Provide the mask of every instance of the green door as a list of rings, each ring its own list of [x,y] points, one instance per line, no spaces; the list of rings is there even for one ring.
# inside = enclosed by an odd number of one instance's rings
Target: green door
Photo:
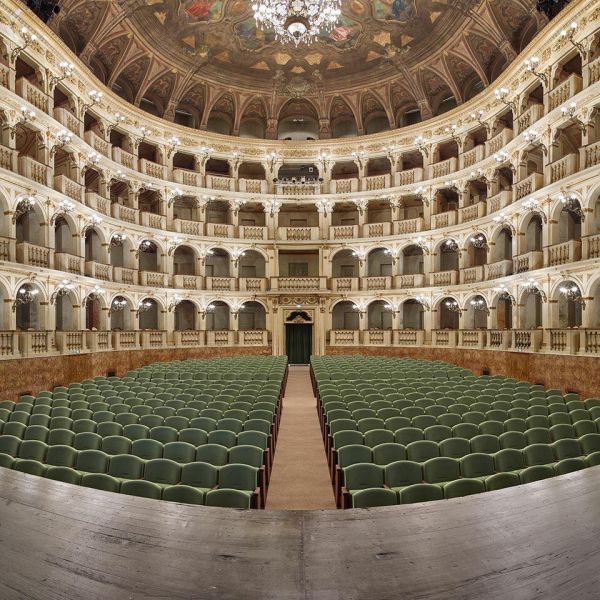
[[[312,325],[296,324],[286,324],[286,348],[289,364],[309,364],[312,347]]]

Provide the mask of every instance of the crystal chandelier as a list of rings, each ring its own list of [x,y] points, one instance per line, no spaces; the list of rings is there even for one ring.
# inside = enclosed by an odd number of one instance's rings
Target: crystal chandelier
[[[277,39],[283,43],[293,43],[297,46],[302,43],[308,44],[313,43],[321,32],[328,32],[333,29],[341,13],[340,6],[340,0],[257,0],[252,6],[257,26],[261,29],[272,29]]]

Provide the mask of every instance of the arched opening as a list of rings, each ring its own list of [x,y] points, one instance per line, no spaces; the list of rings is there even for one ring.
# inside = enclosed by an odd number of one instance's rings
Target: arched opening
[[[45,220],[41,209],[37,202],[33,202],[33,204],[28,204],[28,199],[22,199],[17,204],[17,209],[16,213],[19,215],[16,220],[15,226],[16,244],[27,243],[39,246],[46,246],[44,231]]]
[[[239,324],[239,330],[243,331],[264,330],[266,329],[266,312],[264,307],[261,303],[254,301],[247,301],[242,304],[239,310],[238,316]]]
[[[359,274],[359,262],[357,256],[352,250],[346,249],[338,251],[333,257],[332,262],[332,278],[356,278]]]
[[[134,253],[135,254],[132,242],[123,234],[113,234],[110,239],[109,248],[110,265],[114,267],[123,268],[133,268]]]
[[[239,259],[239,278],[266,278],[266,262],[264,256],[260,253],[254,250],[245,250]]]
[[[143,240],[138,247],[139,259],[139,271],[155,272],[159,272],[159,261],[158,248],[156,244],[149,240]]]
[[[401,328],[403,329],[424,330],[424,312],[423,305],[419,302],[413,299],[410,299],[405,301],[402,305],[401,320],[402,318]]]
[[[124,206],[128,208],[132,208],[132,203],[130,199],[129,188],[127,184],[123,181],[113,180],[110,185],[109,189],[111,205],[118,204],[116,205]]]
[[[542,252],[543,236],[543,223],[542,218],[538,215],[533,215],[528,221],[525,232],[525,252]]]
[[[401,266],[402,270],[402,274],[406,275],[415,274],[424,274],[424,254],[423,249],[415,245],[411,245],[403,249],[402,254],[402,262]]]
[[[338,302],[333,308],[332,313],[332,329],[337,330],[358,330],[359,328],[360,315],[354,303],[349,301]]]
[[[158,303],[153,298],[145,298],[138,304],[138,321],[140,330],[159,330],[159,313],[160,311]]]
[[[505,227],[500,230],[497,236],[494,247],[494,257],[493,262],[498,262],[506,260],[512,260],[513,235],[510,229]]]
[[[438,303],[439,329],[454,330],[459,330],[460,314],[461,310],[457,301],[451,297],[445,297]]]
[[[513,302],[511,298],[503,296],[500,296],[497,301],[495,313],[495,329],[506,330],[512,329],[513,325]]]
[[[84,302],[85,314],[85,329],[91,331],[95,331],[103,329],[102,324],[102,316],[103,304],[99,297],[91,296],[87,296]]]
[[[292,99],[285,104],[279,114],[278,119],[278,125],[277,138],[280,140],[299,141],[314,140],[319,139],[319,119],[317,111],[312,103],[304,99]]]
[[[124,297],[124,296],[118,296],[114,297],[110,305],[109,313],[110,323],[110,329],[114,331],[128,331],[132,329],[132,313],[131,315],[132,308],[129,300]]]
[[[230,319],[231,313],[229,305],[222,301],[213,301],[210,306],[210,311],[207,311],[206,316],[206,331],[221,331],[230,330]]]
[[[538,328],[542,326],[542,298],[540,294],[527,290],[523,294],[520,309],[520,328],[523,329],[529,330]]]
[[[76,300],[72,291],[67,293],[57,295],[54,302],[55,310],[55,327],[56,331],[72,331],[78,329],[78,324],[75,312]]]
[[[582,219],[582,213],[580,201],[572,198],[567,198],[566,202],[563,207],[560,213],[558,223],[558,243],[563,243],[569,241],[581,241]]]
[[[45,313],[42,305],[43,299],[43,295],[39,287],[36,284],[26,283],[19,287],[16,293],[14,303],[16,318],[16,329],[22,331],[28,331],[33,330],[37,331],[45,329]]]
[[[217,200],[211,199],[206,206],[206,222],[212,224],[230,224],[230,207],[228,202],[223,200]]]
[[[571,328],[577,328],[582,326],[583,299],[579,286],[571,280],[563,281],[558,287],[556,300],[558,305],[558,328],[562,329]]]
[[[371,302],[368,307],[367,320],[367,325],[369,329],[387,330],[392,329],[392,313],[387,302],[378,299],[377,301]]]
[[[332,222],[332,226],[336,227],[343,226],[351,226],[358,225],[359,221],[359,212],[356,203],[352,202],[340,202],[335,204],[334,210],[331,216]]]
[[[196,198],[191,196],[177,196],[173,203],[173,218],[189,221],[200,222],[200,211],[198,208],[198,203]]]
[[[471,298],[466,307],[464,318],[464,328],[472,330],[481,329],[487,329],[487,319],[489,311],[487,304],[487,302],[484,297],[480,295],[477,295]]]
[[[366,224],[385,223],[390,223],[392,219],[392,210],[389,201],[383,200],[369,200],[367,207],[366,220]]]
[[[196,329],[196,319],[197,309],[194,303],[188,300],[184,300],[177,304],[174,310],[174,325],[175,331],[188,331]]]
[[[393,261],[389,250],[385,248],[375,248],[369,252],[367,259],[367,276],[372,277],[391,276],[393,268]]]
[[[223,249],[215,248],[210,255],[208,255],[205,261],[205,273],[206,277],[230,277],[230,267],[231,259],[229,253]]]
[[[446,271],[457,271],[459,267],[459,258],[460,252],[457,243],[451,239],[447,239],[442,242],[438,248],[436,259],[436,262],[439,263],[437,271],[443,272]]]
[[[466,248],[466,254],[465,267],[468,268],[481,266],[487,264],[487,254],[488,248],[486,236],[480,233],[476,233],[469,237]]]
[[[197,275],[196,270],[196,266],[197,262],[194,250],[190,246],[182,245],[176,248],[173,254],[173,275]]]
[[[63,253],[72,255],[76,254],[75,247],[75,238],[74,238],[69,225],[65,218],[57,218],[54,227],[55,249],[55,253],[59,254]]]

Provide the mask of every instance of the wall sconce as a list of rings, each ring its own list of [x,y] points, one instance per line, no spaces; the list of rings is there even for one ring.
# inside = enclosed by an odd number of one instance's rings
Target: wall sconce
[[[536,147],[541,147],[544,155],[547,155],[548,151],[547,147],[542,141],[540,133],[534,129],[530,129],[525,131],[523,135],[523,139],[528,143]]]
[[[316,203],[317,210],[325,215],[331,214],[334,210],[335,205],[334,201],[329,199],[322,198],[315,201],[315,205]]]
[[[499,164],[503,164],[509,160],[509,156],[507,152],[503,151],[499,151],[493,155],[494,160]]]
[[[451,312],[457,313],[460,317],[462,314],[462,310],[456,300],[447,300],[444,302],[444,306]]]
[[[354,310],[359,313],[359,318],[363,318],[367,311],[367,304],[363,301],[352,301],[353,306],[353,310]]]
[[[471,113],[470,116],[471,120],[477,122],[486,129],[486,130],[489,134],[490,127],[489,124],[484,121],[483,118],[484,114],[485,114],[483,110],[479,110],[479,111]]]
[[[55,87],[58,83],[73,76],[75,67],[72,63],[64,61],[59,63],[60,75],[52,75],[49,81],[49,85],[51,89]]]
[[[82,109],[82,113],[84,113],[90,108],[100,103],[103,97],[103,92],[96,90],[92,90],[88,92],[88,102],[83,104]]]
[[[459,244],[453,239],[451,238],[447,240],[442,244],[442,251],[451,252],[459,251]]]
[[[178,237],[179,236],[174,236],[171,241],[168,248],[168,255],[171,256],[174,252],[184,241],[183,239]]]
[[[454,179],[444,183],[443,187],[451,190],[459,194],[461,193],[461,190],[459,186],[459,182]]]
[[[358,259],[360,267],[361,266],[362,267],[366,258],[366,254],[364,250],[362,249],[358,249],[360,250],[353,250],[352,252],[352,256]]]
[[[30,110],[25,106],[21,106],[20,111],[20,117],[18,121],[14,125],[9,127],[9,130],[11,134],[11,139],[15,139],[14,138],[19,127],[23,127],[28,123],[33,122],[37,116],[34,110]]]
[[[92,214],[86,222],[82,229],[81,238],[85,238],[86,234],[91,230],[102,223],[102,218],[97,215]]]
[[[23,197],[18,201],[11,219],[13,224],[22,216],[33,209],[37,202],[37,201],[34,195],[28,195]]]
[[[278,159],[278,155],[274,152],[270,152],[272,153],[266,155],[264,159],[266,162],[270,171],[273,171],[275,165]]]
[[[113,314],[121,312],[125,309],[129,302],[123,298],[116,297],[112,302],[108,314],[109,318]]]
[[[486,239],[483,234],[477,234],[477,235],[470,237],[470,242],[474,248],[481,249],[490,250]]]
[[[181,143],[180,139],[175,136],[173,136],[167,140],[167,159],[171,157],[171,156],[176,150],[176,149],[180,147]]]
[[[141,302],[140,303],[136,311],[136,316],[139,317],[141,313],[148,312],[154,305],[154,303],[150,300],[145,300]]]
[[[263,204],[264,208],[264,212],[268,213],[273,218],[279,211],[283,203],[283,201],[279,199],[272,199],[267,201]]]
[[[50,298],[50,304],[54,305],[59,297],[67,296],[71,291],[75,289],[75,286],[70,280],[64,279],[57,286],[52,294]]]
[[[71,202],[67,200],[62,200],[59,204],[56,210],[52,215],[50,219],[50,225],[54,225],[59,217],[63,216],[71,212],[75,209],[75,205]]]
[[[419,151],[423,153],[425,157],[429,157],[429,151],[426,145],[426,141],[424,137],[422,135],[418,135],[414,140],[415,145],[418,147]]]
[[[570,284],[568,285],[564,285],[559,288],[560,293],[568,300],[575,303],[580,305],[584,310],[586,305],[585,301],[582,296],[580,290],[578,286],[574,284]]]
[[[204,267],[206,260],[206,258],[213,255],[214,253],[215,252],[211,249],[201,249],[199,250],[199,254],[201,261],[201,263]]]
[[[426,189],[422,186],[418,186],[414,191],[415,196],[419,199],[420,199],[424,206],[426,206],[426,207],[430,205],[430,200],[428,196],[426,194]]]
[[[176,295],[170,302],[168,306],[168,312],[174,312],[178,305],[182,303],[185,299],[182,297],[178,295]]]
[[[237,216],[241,207],[247,203],[246,199],[240,198],[234,198],[229,200],[229,202],[232,212],[234,216]]]
[[[353,201],[356,206],[358,211],[361,216],[365,213],[368,207],[369,200],[365,198],[357,198],[353,199]]]
[[[179,188],[175,188],[175,189],[171,191],[167,191],[167,206],[170,207],[174,204],[175,200],[182,197],[183,196],[183,192]]]
[[[487,315],[490,316],[490,311],[484,298],[480,297],[479,298],[475,298],[470,301],[470,305],[477,311],[483,312]]]
[[[561,38],[569,41],[580,53],[584,58],[586,54],[585,46],[582,43],[575,41],[574,37],[577,30],[578,26],[577,22],[572,22],[568,29],[561,29],[560,34]]]
[[[512,307],[516,306],[517,303],[515,298],[510,291],[507,286],[501,285],[493,288],[493,292],[498,294],[500,299],[510,301]]]
[[[417,295],[414,299],[416,302],[422,306],[423,310],[428,311],[430,310],[431,306],[430,301],[426,297],[421,295]]]
[[[98,167],[100,163],[102,157],[99,153],[95,152],[89,152],[86,158],[86,161],[81,170],[82,175],[89,169]]]
[[[50,151],[50,158],[54,157],[58,149],[61,149],[73,141],[73,135],[70,131],[62,130],[56,134],[56,138],[57,142],[53,145]]]
[[[246,254],[245,250],[238,249],[234,249],[233,251],[232,249],[231,256],[235,267],[237,268],[239,263],[239,259],[245,256]]]
[[[470,172],[469,179],[475,181],[481,181],[487,185],[493,182],[494,180],[488,177],[488,176],[484,170],[480,168]]]
[[[10,62],[13,63],[17,57],[19,53],[34,43],[37,42],[38,38],[36,34],[31,33],[27,27],[22,27],[19,32],[23,41],[22,45],[15,48],[12,52],[10,56]]]
[[[395,265],[400,255],[400,250],[396,248],[384,248],[384,253],[392,258],[392,264]]]
[[[537,282],[533,278],[529,278],[523,285],[524,290],[532,294],[540,296],[541,300],[546,303],[547,297],[545,292],[541,288]]]
[[[389,302],[384,305],[384,309],[392,314],[392,316],[394,319],[399,312],[400,310],[400,304],[394,304],[393,302]]]
[[[109,136],[111,132],[117,127],[125,122],[126,118],[118,112],[116,112],[114,116],[115,122],[108,125],[107,128],[107,133]]]
[[[328,170],[331,160],[332,157],[331,154],[323,151],[317,157],[317,161],[320,162],[324,171]]]
[[[140,253],[147,253],[152,251],[156,248],[153,242],[149,240],[143,240],[139,245],[138,249],[135,254],[138,258]]]
[[[531,58],[525,59],[524,64],[529,72],[533,74],[537,78],[546,86],[548,85],[548,80],[546,75],[542,72],[536,70],[540,63],[540,59],[536,56],[532,56]]]
[[[28,284],[23,284],[17,292],[16,297],[12,304],[12,312],[15,312],[18,306],[23,305],[31,304],[35,299],[39,293],[39,291],[37,288],[33,288]]]
[[[200,315],[201,314],[202,318],[204,318],[209,314],[214,312],[214,305],[212,302],[208,304],[201,304],[199,311]]]
[[[506,87],[502,87],[494,90],[494,97],[503,104],[508,107],[516,114],[517,110],[516,105],[514,101],[509,99],[510,90]]]
[[[83,306],[87,306],[89,302],[104,297],[105,293],[104,289],[97,285],[95,285],[94,288],[87,293],[83,301]]]
[[[204,167],[212,154],[214,151],[214,149],[210,147],[203,145],[202,145],[200,149],[201,163],[201,167]]]
[[[430,249],[429,244],[426,239],[422,236],[418,236],[414,241],[413,244],[421,249],[425,254],[429,254],[430,253]]]
[[[558,197],[559,202],[563,205],[563,209],[579,217],[583,223],[585,216],[583,212],[578,198],[576,194],[564,190],[560,190],[562,191]]]
[[[547,216],[540,204],[535,198],[531,198],[531,199],[523,203],[523,207],[527,212],[532,212],[541,217],[544,224],[548,223],[547,222]]]
[[[243,312],[243,308],[245,303],[238,304],[237,302],[233,302],[230,307],[230,312],[234,319],[237,319],[240,312]]]
[[[368,159],[368,155],[364,150],[360,150],[358,151],[353,151],[351,155],[354,160],[358,163],[360,169],[364,168],[364,161]]]
[[[459,147],[462,145],[460,139],[456,134],[457,129],[457,125],[452,123],[449,127],[445,127],[444,132],[445,134],[449,134],[454,141],[456,142]]]
[[[396,160],[398,157],[398,147],[394,145],[390,145],[392,146],[385,146],[384,145],[383,150],[386,154],[386,155],[392,166],[395,164]]]
[[[115,247],[122,246],[123,242],[127,239],[127,236],[123,233],[116,232],[118,233],[113,233],[110,238],[109,245],[109,253],[111,247]]]

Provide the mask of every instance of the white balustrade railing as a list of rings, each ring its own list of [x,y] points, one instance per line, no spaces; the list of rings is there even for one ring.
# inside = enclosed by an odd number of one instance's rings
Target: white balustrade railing
[[[239,226],[239,236],[241,239],[252,240],[267,240],[268,228],[264,226]]]
[[[327,277],[271,277],[271,291],[302,292],[325,291],[327,288]]]
[[[396,187],[414,184],[423,180],[423,168],[413,168],[413,169],[401,171],[394,174],[394,179]]]
[[[203,288],[203,278],[200,276],[185,274],[177,274],[173,276],[173,287],[186,290],[199,290]]]
[[[220,292],[225,291],[236,291],[237,279],[232,277],[215,277],[211,276],[205,278],[206,289]]]
[[[550,164],[550,183],[554,183],[562,179],[571,175],[576,172],[578,168],[579,156],[577,153],[571,153],[558,160]]]
[[[109,158],[113,157],[112,156],[112,146],[110,143],[103,139],[93,131],[89,130],[84,133],[84,140],[97,152]]]
[[[422,231],[424,228],[423,217],[418,217],[418,218],[396,221],[394,221],[394,234],[407,234],[416,233]]]
[[[406,329],[404,330],[395,330],[393,334],[393,341],[394,345],[405,346],[420,346],[424,345],[425,334],[425,330],[416,330]]]
[[[359,341],[359,336],[360,332],[357,330],[330,330],[330,344],[333,346],[339,346],[358,345]]]
[[[333,240],[345,240],[352,239],[358,237],[358,225],[342,225],[338,226],[330,226],[330,238]]]
[[[582,245],[581,241],[575,240],[569,240],[569,241],[550,246],[546,249],[547,253],[546,265],[551,267],[577,261],[581,259],[581,255]]]
[[[176,232],[181,233],[188,235],[203,235],[204,224],[200,222],[181,219],[177,218],[178,219],[173,219],[173,227]]]
[[[146,159],[139,159],[139,171],[144,174],[148,175],[152,177],[165,180],[167,177],[167,167]]]
[[[454,330],[441,329],[433,329],[432,332],[432,345],[436,346],[451,347],[456,347],[458,340],[458,331]]]
[[[134,155],[119,147],[113,146],[112,149],[112,157],[114,161],[120,164],[129,169],[134,169],[137,163],[137,159]]]
[[[544,175],[539,173],[532,173],[521,181],[515,184],[513,187],[514,192],[513,201],[519,200],[543,187],[544,183]]]
[[[458,223],[467,223],[485,216],[486,212],[486,202],[478,202],[470,206],[464,207],[459,209],[458,214]]]
[[[84,271],[85,275],[90,277],[104,281],[112,281],[112,271],[113,267],[110,265],[100,263],[93,261],[85,261],[84,266]]]
[[[535,122],[536,122],[544,116],[544,106],[541,104],[533,104],[518,117],[516,121],[516,133],[520,134],[533,126]]]
[[[319,227],[283,227],[279,229],[283,240],[292,241],[313,241],[319,238]]]
[[[533,330],[513,330],[512,333],[513,338],[512,341],[512,348],[517,351],[522,351],[537,352],[541,348],[543,337],[543,331],[540,329],[535,329]]]
[[[238,341],[239,345],[248,346],[264,346],[268,345],[268,331],[264,330],[240,330],[238,333]]]
[[[194,187],[198,187],[200,183],[201,174],[197,172],[185,169],[179,168],[173,168],[173,179],[175,183],[179,183],[186,186]]]
[[[460,282],[463,284],[469,284],[477,282],[480,282],[484,280],[484,266],[483,265],[461,269],[460,274]]]
[[[173,335],[174,341],[176,347],[196,347],[205,345],[205,331],[195,330],[189,330],[187,331],[175,331]]]
[[[485,347],[487,339],[486,330],[459,330],[459,346],[467,348],[477,348],[481,349]]]
[[[394,277],[395,289],[401,289],[421,287],[425,285],[425,274],[402,274]]]
[[[21,242],[16,244],[16,258],[17,262],[27,265],[44,268],[52,268],[53,264],[53,251],[48,248],[31,244],[26,242]]]
[[[430,286],[443,286],[456,285],[458,281],[459,276],[459,272],[455,270],[451,270],[447,271],[431,272],[430,275]]]
[[[579,351],[580,341],[580,331],[571,329],[549,329],[550,348],[551,352],[560,353],[575,354]]]
[[[454,211],[450,211],[437,214],[431,216],[431,225],[432,229],[437,229],[455,225],[457,222],[457,211],[453,210]]]
[[[368,238],[388,236],[391,234],[391,222],[381,222],[379,223],[368,223],[362,226],[363,236]]]
[[[387,330],[381,329],[369,329],[362,332],[362,336],[363,338],[362,343],[366,345],[380,345],[389,346],[391,343],[393,333],[391,329]]]
[[[526,272],[540,268],[543,266],[543,251],[532,251],[530,252],[516,256],[513,260],[513,272],[517,274]]]
[[[359,277],[335,277],[331,279],[332,291],[335,292],[346,292],[357,291],[359,287]]]
[[[259,293],[263,293],[267,291],[267,286],[268,280],[264,278],[253,277],[249,278],[244,277],[240,277],[238,281],[239,281],[239,290],[249,292],[254,294]]]
[[[487,347],[492,349],[501,350],[505,350],[509,348],[511,344],[512,340],[512,331],[508,330],[487,330]]]
[[[366,291],[379,291],[389,289],[391,289],[392,283],[392,276],[366,276],[368,277],[363,277],[361,281],[362,285],[362,289]]]
[[[107,199],[94,192],[85,192],[85,204],[90,208],[95,211],[105,215],[111,215],[111,202]]]
[[[513,270],[513,259],[507,259],[493,263],[485,265],[485,279],[488,280],[495,279],[507,276],[512,274]]]
[[[548,110],[551,111],[557,108],[569,100],[569,99],[582,90],[583,81],[581,76],[573,72],[566,80],[559,84],[554,89],[549,92],[548,99]]]

